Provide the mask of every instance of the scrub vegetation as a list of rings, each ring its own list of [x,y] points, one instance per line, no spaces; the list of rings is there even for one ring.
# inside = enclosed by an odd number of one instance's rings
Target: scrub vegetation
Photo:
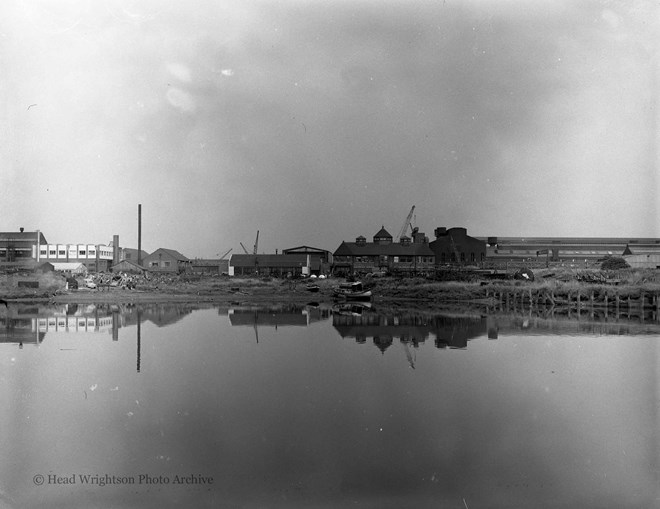
[[[48,300],[53,302],[190,301],[296,301],[300,302],[332,300],[332,288],[342,282],[344,278],[311,279],[285,279],[266,277],[236,277],[193,275],[125,276],[113,279],[97,275],[98,280],[107,282],[88,289],[85,278],[77,277],[79,289],[67,288],[66,278],[56,274],[19,273],[0,276],[0,297],[11,300]],[[362,280],[365,286],[373,291],[374,301],[419,301],[431,304],[442,302],[481,302],[501,298],[507,294],[527,295],[534,299],[557,303],[567,296],[574,299],[604,300],[635,298],[645,295],[660,295],[660,271],[647,269],[593,270],[556,269],[551,268],[534,271],[534,280],[514,279],[514,274],[487,274],[461,270],[441,272],[435,277],[395,277],[391,276],[367,277]],[[313,294],[306,288],[311,281],[320,288]]]

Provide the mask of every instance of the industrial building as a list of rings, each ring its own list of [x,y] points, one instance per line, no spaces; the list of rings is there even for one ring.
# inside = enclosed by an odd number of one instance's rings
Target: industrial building
[[[230,276],[247,275],[295,276],[310,275],[313,267],[310,255],[300,254],[235,254],[230,257],[228,270]]]
[[[292,248],[284,249],[282,253],[289,255],[310,255],[311,274],[325,274],[330,272],[333,260],[331,251],[321,249],[304,245]]]
[[[39,246],[39,253],[38,262],[46,261],[51,262],[55,265],[57,270],[56,263],[83,263],[88,271],[93,272],[107,271],[111,267],[113,260],[113,252],[111,247],[101,244],[48,244]]]
[[[42,233],[38,231],[34,232],[26,232],[21,227],[19,232],[0,232],[0,264],[3,268],[26,267],[34,268],[39,257],[39,246],[47,244],[46,239]]]
[[[599,263],[607,257],[621,257],[634,254],[660,254],[660,239],[655,238],[605,237],[584,238],[583,237],[488,237],[484,239],[487,243],[486,261],[490,264],[513,263],[562,263],[587,265]]]
[[[146,256],[142,261],[142,266],[149,271],[175,273],[184,272],[189,269],[192,261],[177,251],[172,249],[160,248]]]
[[[467,229],[462,227],[455,227],[451,228],[439,227],[434,230],[436,239],[428,244],[434,253],[436,266],[451,265],[475,265],[480,264],[486,259],[486,242],[480,239],[472,237],[467,235]]]
[[[191,261],[191,271],[196,274],[218,275],[227,274],[229,273],[229,260],[224,258],[220,259],[201,259],[197,258],[192,260]]]
[[[342,242],[333,255],[333,270],[335,274],[371,273],[381,271],[400,273],[417,273],[429,271],[434,269],[435,255],[428,243],[428,238],[422,233],[415,230],[412,238],[405,235],[401,237],[398,242],[394,242],[392,235],[383,227],[373,237],[373,242],[367,242],[365,237],[361,236],[357,237],[355,242]]]

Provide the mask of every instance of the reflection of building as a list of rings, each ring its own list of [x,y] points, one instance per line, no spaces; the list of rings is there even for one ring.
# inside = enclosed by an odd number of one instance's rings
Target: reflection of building
[[[373,343],[383,352],[397,339],[403,343],[416,345],[422,342],[432,334],[435,336],[435,345],[439,348],[465,348],[469,340],[486,335],[486,319],[482,317],[462,316],[430,315],[407,313],[383,313],[366,309],[361,314],[357,313],[338,312],[333,314],[333,325],[341,337],[354,337],[358,343],[364,343],[368,338],[372,338]]]
[[[34,319],[26,318],[0,318],[0,343],[17,343],[22,346],[24,344],[30,344],[39,345],[44,339],[45,333],[38,330],[35,323]]]
[[[272,327],[285,326],[307,326],[314,322],[329,319],[330,313],[328,309],[321,309],[309,307],[294,306],[276,307],[258,307],[240,307],[229,309],[228,314],[232,326],[268,326]]]
[[[7,311],[7,316],[0,318],[0,342],[21,344],[28,343],[39,344],[45,340],[47,334],[98,333],[112,333],[115,327],[115,317],[108,311],[104,311],[92,306],[80,309],[75,305],[68,305],[56,307],[41,307],[37,305],[12,305],[12,309]]]
[[[467,344],[469,340],[481,337],[487,334],[487,321],[485,317],[480,317],[462,316],[458,317],[436,316],[433,320],[434,330],[436,337],[435,343],[438,348],[467,348]]]

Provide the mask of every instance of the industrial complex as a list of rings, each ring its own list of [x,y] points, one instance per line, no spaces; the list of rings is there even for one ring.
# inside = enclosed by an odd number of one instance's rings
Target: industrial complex
[[[245,254],[231,254],[231,249],[218,259],[189,258],[175,249],[162,247],[149,254],[141,249],[141,208],[138,208],[138,249],[120,246],[117,234],[107,245],[85,242],[73,244],[50,243],[42,231],[0,231],[0,271],[28,269],[54,270],[69,274],[80,274],[90,272],[225,274],[231,276],[259,274],[280,277],[319,274],[431,274],[439,270],[461,268],[494,269],[559,265],[590,267],[610,257],[624,258],[631,267],[660,269],[660,239],[619,237],[593,238],[561,237],[471,237],[464,227],[436,227],[433,241],[410,223],[414,206],[396,237],[392,236],[383,224],[369,239],[361,235],[350,241],[344,241],[333,251],[305,245],[285,249],[280,253],[258,253],[258,234],[251,253],[242,245]]]

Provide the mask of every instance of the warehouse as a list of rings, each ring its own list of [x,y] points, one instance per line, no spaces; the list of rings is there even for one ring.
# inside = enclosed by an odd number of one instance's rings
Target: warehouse
[[[228,269],[230,276],[247,275],[266,275],[282,277],[285,276],[293,276],[310,275],[311,271],[311,256],[303,254],[235,254],[230,256]]]

